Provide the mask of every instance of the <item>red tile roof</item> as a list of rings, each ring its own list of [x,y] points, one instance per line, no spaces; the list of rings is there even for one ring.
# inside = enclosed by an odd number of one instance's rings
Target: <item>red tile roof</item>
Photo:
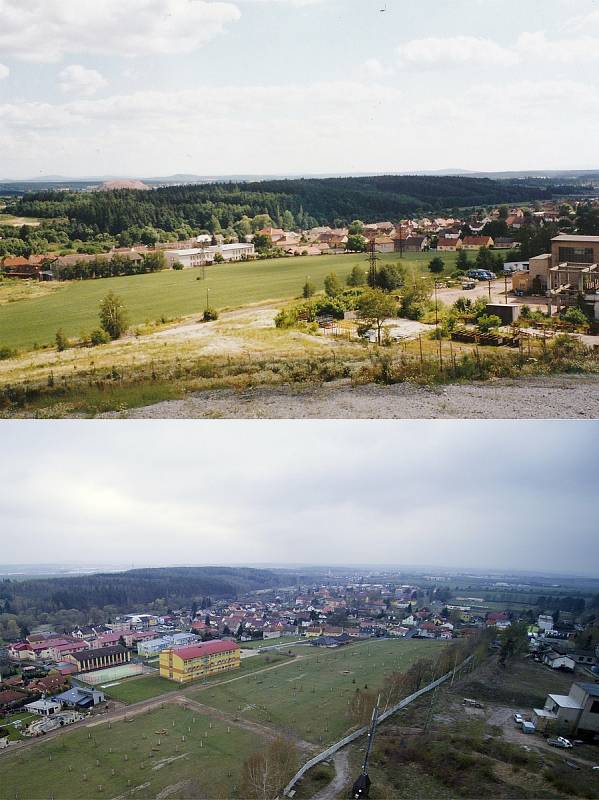
[[[219,653],[231,651],[240,650],[239,645],[235,642],[229,641],[215,640],[198,645],[194,645],[178,648],[173,648],[173,652],[184,660],[189,660]]]

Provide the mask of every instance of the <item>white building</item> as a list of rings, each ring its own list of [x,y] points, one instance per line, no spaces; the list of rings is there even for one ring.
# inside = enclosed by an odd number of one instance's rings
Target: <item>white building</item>
[[[182,264],[184,268],[198,267],[214,263],[216,255],[220,254],[225,261],[238,261],[254,257],[255,251],[253,243],[234,243],[230,244],[214,245],[203,247],[174,250],[165,250],[165,257],[170,268],[176,263]]]
[[[149,657],[158,654],[168,648],[172,648],[181,647],[197,643],[198,639],[195,634],[187,633],[174,633],[176,634],[161,637],[156,639],[152,639],[138,642],[137,647],[138,655],[145,657]]]
[[[553,630],[554,626],[554,621],[552,615],[539,615],[537,622],[538,627],[544,632]]]

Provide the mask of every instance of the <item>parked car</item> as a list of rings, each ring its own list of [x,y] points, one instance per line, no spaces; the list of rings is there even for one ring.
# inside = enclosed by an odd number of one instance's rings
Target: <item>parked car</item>
[[[547,743],[553,746],[561,748],[572,748],[573,746],[569,740],[564,737],[560,736],[556,738],[551,738],[547,739]]]
[[[475,280],[470,280],[466,281],[462,281],[461,288],[465,290],[469,290],[474,289],[476,288],[476,284]]]
[[[514,721],[517,725],[521,725],[524,721],[524,717],[519,713],[516,713],[512,716]]]

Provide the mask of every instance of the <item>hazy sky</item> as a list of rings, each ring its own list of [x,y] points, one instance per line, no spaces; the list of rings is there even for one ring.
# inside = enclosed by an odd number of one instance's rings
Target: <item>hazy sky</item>
[[[2,459],[0,463],[1,563],[55,562],[132,563],[136,565],[274,563],[336,564],[377,563],[596,572],[599,567],[599,537],[597,533],[597,479],[599,463],[599,423],[575,422],[364,421],[52,422],[5,421],[2,425]]]
[[[110,174],[161,175],[182,171],[203,174],[386,171],[407,171],[456,167],[475,170],[575,168],[599,168],[595,133],[599,123],[599,4],[592,0],[262,0],[0,0],[0,178],[60,173],[70,175]]]

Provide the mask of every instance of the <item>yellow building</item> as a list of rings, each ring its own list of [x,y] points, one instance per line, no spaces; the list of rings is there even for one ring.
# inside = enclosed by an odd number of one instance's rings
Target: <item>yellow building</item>
[[[173,649],[164,650],[160,654],[160,676],[177,682],[184,683],[240,667],[240,647],[236,642],[215,640],[199,644]]]

